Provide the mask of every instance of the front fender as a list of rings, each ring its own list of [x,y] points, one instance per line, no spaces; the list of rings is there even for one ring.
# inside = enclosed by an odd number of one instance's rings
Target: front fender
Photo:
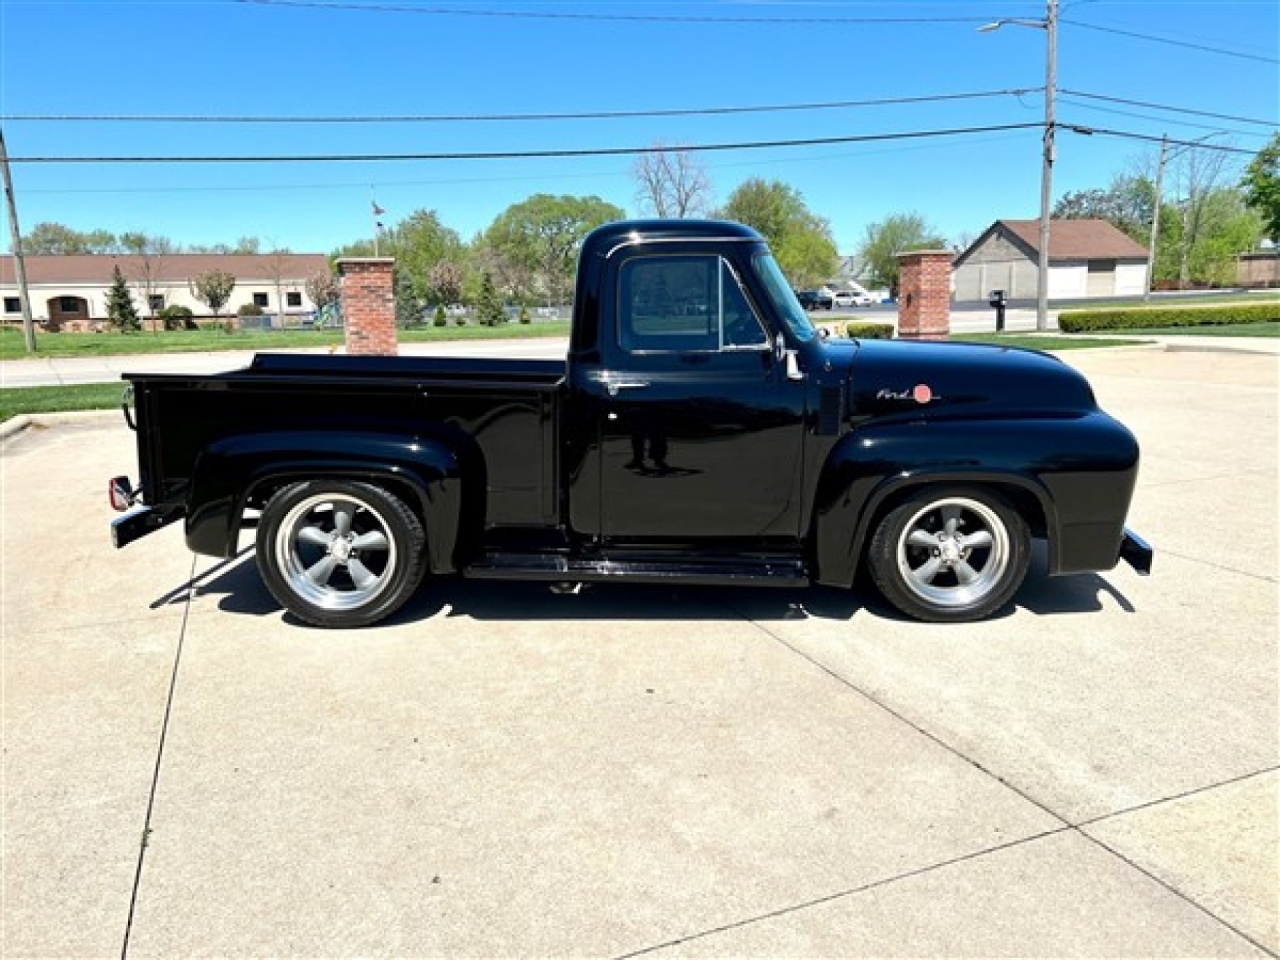
[[[245,506],[264,498],[283,484],[321,478],[355,480],[387,486],[405,498],[423,520],[428,546],[428,568],[433,572],[452,572],[464,509],[464,477],[459,456],[442,440],[417,436],[335,431],[285,431],[235,435],[208,445],[196,459],[190,486],[186,523],[186,542],[197,553],[226,557],[235,553]]]
[[[1058,417],[967,421],[922,419],[873,425],[851,432],[832,450],[823,468],[816,499],[811,543],[818,582],[848,587],[878,516],[907,490],[927,484],[976,485],[1000,491],[1025,518],[1035,534],[1048,538],[1050,573],[1111,568],[1118,558],[1124,523],[1137,473],[1138,445],[1126,429],[1102,412]]]

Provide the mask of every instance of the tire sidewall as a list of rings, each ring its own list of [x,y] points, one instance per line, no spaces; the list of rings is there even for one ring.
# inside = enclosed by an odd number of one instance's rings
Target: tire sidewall
[[[416,515],[399,499],[381,487],[364,482],[340,480],[319,480],[292,484],[276,492],[265,506],[257,532],[256,553],[260,573],[267,588],[286,610],[312,626],[339,628],[368,626],[390,615],[407,601],[417,589],[423,575],[425,538],[422,526]],[[296,591],[278,564],[277,549],[279,538],[291,536],[282,526],[296,505],[324,494],[353,501],[370,509],[378,516],[395,547],[395,564],[387,582],[367,603],[345,609],[332,609],[316,604]]]
[[[900,611],[915,619],[930,622],[965,622],[985,619],[1007,605],[1024,581],[1029,566],[1031,551],[1029,528],[1020,514],[997,493],[986,488],[957,486],[923,487],[900,500],[880,519],[867,552],[868,566],[877,588],[887,601]],[[898,555],[899,545],[913,519],[934,505],[949,500],[968,500],[980,504],[992,513],[1003,527],[1009,555],[1004,571],[988,591],[972,602],[960,605],[946,605],[929,601],[907,585],[900,569]]]

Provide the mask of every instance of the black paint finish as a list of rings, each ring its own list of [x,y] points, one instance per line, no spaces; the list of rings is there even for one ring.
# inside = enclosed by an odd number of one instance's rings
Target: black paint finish
[[[1150,563],[1150,551],[1125,538],[1124,523],[1137,475],[1138,447],[1129,431],[1098,409],[1086,380],[1064,363],[1033,351],[963,345],[821,340],[780,280],[761,237],[742,225],[705,221],[637,221],[601,227],[585,240],[580,259],[573,330],[566,362],[260,355],[249,368],[209,377],[126,375],[136,389],[137,444],[143,501],[165,520],[184,515],[188,544],[201,554],[231,555],[246,514],[284,485],[316,476],[360,479],[388,486],[424,518],[431,571],[522,579],[612,579],[851,584],[876,519],[910,489],[942,481],[995,487],[1050,544],[1051,573],[1108,569],[1124,554]],[[162,524],[131,524],[126,542]]]

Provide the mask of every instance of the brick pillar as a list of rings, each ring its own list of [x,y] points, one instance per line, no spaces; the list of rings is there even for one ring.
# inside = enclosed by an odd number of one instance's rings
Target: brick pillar
[[[900,266],[898,335],[899,339],[944,340],[949,336],[951,289],[951,266],[953,254],[949,251],[925,250],[906,252],[898,255]]]
[[[395,258],[340,258],[338,262],[343,316],[345,325],[347,353],[353,355],[381,355],[394,356],[399,352],[395,314],[392,272]]]

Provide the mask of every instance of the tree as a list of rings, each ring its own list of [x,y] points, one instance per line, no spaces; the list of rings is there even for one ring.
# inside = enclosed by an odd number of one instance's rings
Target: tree
[[[1246,169],[1240,185],[1244,193],[1244,200],[1261,218],[1265,235],[1273,241],[1280,244],[1280,133],[1276,133],[1265,147],[1255,156]]]
[[[751,178],[738,187],[730,196],[720,213],[723,217],[749,225],[762,234],[769,243],[780,266],[794,287],[815,286],[830,277],[837,270],[839,258],[828,222],[811,212],[800,193],[782,182]]]
[[[338,278],[329,270],[307,277],[304,282],[304,290],[315,306],[319,315],[326,316],[335,309],[341,300],[341,287]]]
[[[1178,247],[1179,260],[1178,281],[1180,287],[1188,287],[1192,282],[1192,262],[1196,248],[1206,237],[1210,231],[1212,221],[1208,216],[1210,209],[1210,198],[1219,189],[1227,156],[1218,150],[1187,149],[1180,156],[1173,169],[1172,184],[1172,196],[1179,198],[1181,231]]]
[[[595,227],[626,216],[621,209],[597,197],[556,196],[538,194],[525,201],[510,207],[493,222],[484,235],[484,245],[527,276],[529,289],[539,289],[549,305],[568,302],[571,296],[576,256],[582,240]]]
[[[134,280],[139,286],[151,325],[153,334],[157,334],[159,325],[157,317],[156,301],[160,282],[164,269],[164,255],[172,251],[173,245],[167,238],[150,236],[140,231],[122,233],[118,241],[121,247],[138,258],[132,270]]]
[[[482,274],[480,294],[477,303],[477,317],[480,324],[488,326],[495,326],[506,321],[506,315],[498,295],[491,275],[487,271]]]
[[[1138,243],[1148,244],[1154,206],[1154,184],[1148,177],[1121,173],[1115,177],[1107,188],[1096,188],[1066,193],[1053,207],[1051,217],[1055,219],[1105,219]]]
[[[393,301],[396,323],[400,327],[416,326],[424,321],[425,301],[420,295],[410,275],[397,263],[393,271]]]
[[[462,242],[457,232],[443,225],[435,211],[420,208],[387,230],[380,245],[382,255],[395,257],[396,263],[395,270],[407,287],[405,293],[422,305],[430,300],[430,276],[432,268],[444,259],[462,260]],[[371,250],[363,255],[373,255]]]
[[[686,218],[706,215],[712,208],[712,185],[705,167],[688,151],[677,147],[669,148],[658,142],[656,151],[639,155],[633,169],[638,185],[637,200],[641,209],[660,218]]]
[[[42,222],[35,225],[23,240],[24,252],[33,255],[68,255],[101,254],[113,252],[117,249],[115,236],[106,230],[82,232],[58,223]]]
[[[1196,237],[1188,238],[1185,231],[1190,220],[1184,215],[1188,212],[1179,204],[1166,205],[1161,219],[1161,240],[1156,268],[1156,280],[1175,281],[1178,287],[1233,284],[1236,276],[1236,256],[1255,247],[1263,232],[1262,221],[1255,211],[1246,206],[1242,191],[1229,187],[1219,187],[1198,198],[1195,210]]]
[[[894,214],[866,227],[865,236],[858,253],[871,272],[874,284],[888,286],[894,298],[898,295],[900,276],[899,254],[910,250],[927,249],[940,249],[945,247],[945,242],[934,228],[928,224],[922,216],[914,212],[906,214]]]
[[[236,285],[236,279],[232,274],[219,270],[212,270],[189,279],[189,289],[195,298],[210,308],[214,315],[216,322],[222,308],[228,301]]]
[[[460,302],[465,276],[465,272],[461,264],[451,260],[441,260],[434,265],[429,272],[428,283],[429,301],[439,305],[454,304]]]
[[[289,267],[289,259],[292,255],[288,248],[276,247],[262,261],[262,267],[267,279],[271,280],[276,292],[277,304],[276,310],[279,323],[283,327],[286,308],[286,287],[292,286],[285,281],[292,279],[292,272]]]
[[[130,292],[119,266],[113,268],[113,282],[108,291],[106,303],[108,320],[111,325],[122,333],[134,332],[140,329],[141,323]]]

